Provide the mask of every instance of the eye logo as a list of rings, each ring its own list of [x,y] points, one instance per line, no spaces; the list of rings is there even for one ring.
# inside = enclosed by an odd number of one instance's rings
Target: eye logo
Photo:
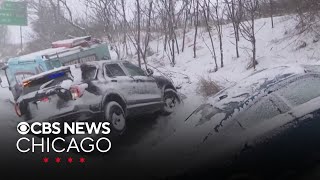
[[[25,135],[28,134],[29,130],[30,132],[30,127],[28,123],[26,122],[22,122],[17,125],[17,130],[21,135]]]

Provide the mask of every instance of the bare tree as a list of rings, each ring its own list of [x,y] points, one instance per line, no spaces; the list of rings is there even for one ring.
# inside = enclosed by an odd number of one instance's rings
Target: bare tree
[[[157,4],[159,10],[158,11],[159,15],[161,19],[161,32],[163,33],[164,37],[163,43],[164,51],[167,52],[167,45],[169,32],[168,29],[168,11],[169,13],[168,8],[167,1],[165,0],[161,0],[160,3]]]
[[[185,7],[186,7],[184,11],[185,11],[185,18],[184,22],[183,35],[182,50],[182,52],[184,52],[185,44],[186,31],[189,17],[190,13],[191,5],[192,4],[188,2],[190,1],[189,0],[185,0],[184,3],[185,3]],[[189,4],[190,4],[190,6],[189,8]]]
[[[199,17],[199,0],[194,0],[197,2],[195,2],[196,4],[194,6],[195,20],[194,25],[195,23],[195,27],[194,42],[193,50],[194,54],[194,58],[196,58],[196,51],[197,37],[198,33]]]
[[[128,54],[128,50],[127,39],[127,19],[125,7],[125,1],[123,0],[121,0],[121,5],[123,20],[122,27],[124,32],[123,37],[124,45],[126,54]]]
[[[219,40],[220,54],[220,64],[222,69],[224,66],[224,60],[223,43],[223,23],[222,25],[223,13],[218,11],[224,9],[220,7],[220,4],[218,0],[216,0],[216,2],[213,6],[215,10],[214,16],[212,13],[211,15],[212,17],[215,21],[215,25]]]
[[[240,25],[241,26],[240,31],[243,37],[244,38],[251,43],[252,47],[252,59],[250,67],[252,66],[255,70],[257,64],[256,57],[256,36],[255,21],[259,8],[259,0],[244,0],[243,6],[245,10],[245,16],[244,21],[241,22]]]
[[[269,0],[270,11],[270,15],[272,28],[274,28],[274,24],[273,13],[273,8],[274,8],[273,4],[273,0]]]
[[[153,1],[151,0],[149,2],[148,16],[147,25],[147,29],[144,45],[144,50],[142,54],[143,54],[143,58],[146,69],[147,69],[147,63],[146,59],[147,51],[149,47],[149,45],[151,34],[151,22],[153,7]]]
[[[178,54],[180,54],[179,45],[178,43],[176,31],[175,31],[177,26],[176,17],[175,11],[176,9],[175,1],[173,0],[171,0],[171,5],[172,3],[171,9],[170,13],[171,12],[172,23],[173,27],[172,28],[172,32],[174,36],[175,43],[176,49]],[[177,16],[178,18],[180,13]],[[175,62],[174,63],[175,65]]]
[[[225,0],[227,16],[228,16],[229,20],[231,20],[233,26],[235,41],[235,45],[236,55],[238,59],[240,57],[239,50],[240,33],[239,32],[240,27],[240,23],[242,19],[243,14],[242,5],[242,0],[237,0],[239,1],[233,0]]]
[[[64,1],[60,0],[51,0],[45,1],[29,0],[28,4],[33,13],[37,18],[33,20],[31,26],[34,32],[30,37],[34,41],[29,44],[25,51],[27,52],[39,50],[48,47],[50,47],[52,42],[58,40],[69,38],[69,36],[81,36],[86,35],[86,30],[76,23],[76,19],[73,18],[72,12],[68,10],[68,5]]]
[[[101,38],[105,40],[107,40],[110,45],[111,49],[115,51],[117,55],[117,58],[120,59],[121,57],[121,47],[122,43],[121,38],[122,38],[121,29],[122,31],[121,24],[118,22],[122,22],[122,20],[118,19],[122,17],[117,9],[115,9],[116,5],[114,1],[89,0],[85,0],[89,8],[90,12],[90,29],[92,33]]]
[[[179,49],[177,41],[177,37],[175,31],[176,22],[175,19],[175,0],[160,0],[162,6],[160,11],[161,13],[162,19],[162,23],[164,26],[165,27],[164,32],[164,43],[165,51],[167,50],[166,48],[168,45],[170,52],[170,56],[169,58],[173,67],[176,63],[175,54],[175,48],[176,48],[178,53],[179,53]]]
[[[320,13],[319,8],[320,10],[320,4],[318,0],[292,0],[292,4],[294,4],[294,6],[298,15],[298,23],[296,27],[298,31],[297,33],[302,34],[300,33],[310,32],[314,33],[318,36],[320,36],[320,28],[319,23]]]
[[[83,32],[84,35],[87,35],[88,34],[85,28],[79,25],[78,22],[75,21],[73,17],[73,14],[69,6],[69,4],[67,4],[67,0],[58,0],[57,6],[58,12],[60,9],[60,4],[62,4],[66,10],[66,11],[68,15],[68,19],[67,17],[63,15],[62,18],[69,23],[69,24]],[[53,4],[52,1],[53,0],[50,0],[51,4]]]
[[[209,20],[210,16],[208,14],[210,13],[209,6],[210,0],[208,0],[208,4],[206,0],[205,0],[203,3],[202,7],[203,11],[203,16],[205,21],[206,27],[206,29],[208,33],[210,39],[211,45],[211,47],[212,49],[209,48],[210,51],[213,57],[215,64],[215,71],[219,70],[218,69],[217,58],[214,44],[212,34],[211,32],[212,28],[209,23],[210,19]]]
[[[137,14],[136,13],[137,19],[137,33],[136,42],[138,50],[137,49],[138,57],[138,63],[140,68],[141,66],[141,43],[140,45],[141,37],[141,17],[140,0],[136,0],[136,4]]]
[[[173,0],[169,0],[169,24],[170,34],[169,32],[170,36],[171,44],[171,48],[172,64],[174,66],[176,62],[175,61],[175,33],[174,24],[175,26],[174,21],[174,5]]]

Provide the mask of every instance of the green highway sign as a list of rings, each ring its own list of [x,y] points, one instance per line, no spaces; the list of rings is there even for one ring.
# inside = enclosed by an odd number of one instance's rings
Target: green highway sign
[[[1,9],[5,9],[16,10],[25,11],[27,8],[27,3],[25,2],[16,2],[8,1],[4,1],[1,5]]]
[[[28,25],[27,10],[27,3],[25,2],[17,2],[9,1],[5,1],[1,4],[0,11],[0,24],[9,25],[26,26]]]

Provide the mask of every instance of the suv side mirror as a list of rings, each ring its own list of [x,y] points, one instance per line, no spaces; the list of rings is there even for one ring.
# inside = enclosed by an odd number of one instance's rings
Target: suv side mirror
[[[154,72],[151,68],[150,70],[148,67],[146,71],[148,76],[152,76],[154,73]]]

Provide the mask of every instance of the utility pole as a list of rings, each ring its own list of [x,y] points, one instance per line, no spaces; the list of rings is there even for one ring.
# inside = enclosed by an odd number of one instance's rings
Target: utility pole
[[[22,30],[22,26],[20,26],[20,41],[21,39],[20,43],[21,53],[23,50],[23,41]]]

